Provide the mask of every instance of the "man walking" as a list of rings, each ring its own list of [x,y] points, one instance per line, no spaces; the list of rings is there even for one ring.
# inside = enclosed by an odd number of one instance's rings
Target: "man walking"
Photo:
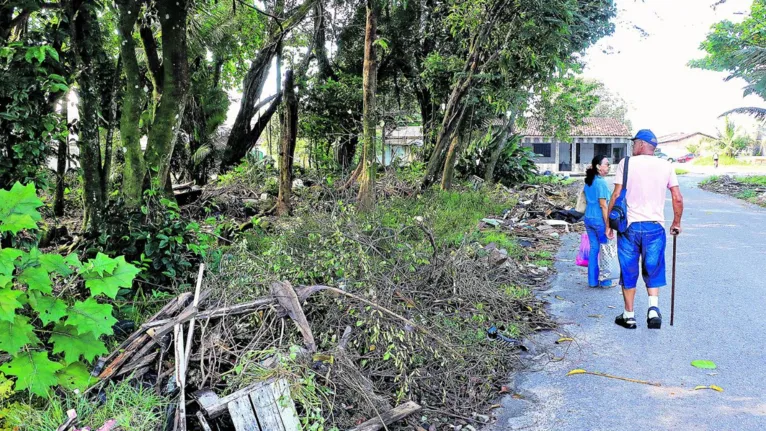
[[[664,229],[664,210],[667,188],[671,191],[674,216],[670,231],[673,236],[681,233],[681,219],[683,211],[683,200],[675,171],[670,163],[653,155],[658,141],[653,132],[645,129],[639,131],[633,140],[633,150],[628,169],[627,184],[622,184],[623,180],[624,158],[619,164],[615,173],[615,185],[609,208],[610,212],[623,187],[628,187],[626,193],[628,228],[618,239],[618,253],[621,271],[620,283],[623,289],[624,303],[624,312],[617,316],[614,323],[629,329],[636,329],[634,310],[635,293],[639,272],[639,263],[649,297],[649,307],[647,315],[647,324],[650,329],[660,329],[662,321],[659,305],[659,289],[666,286],[666,276],[665,259],[666,237]],[[614,238],[615,232],[607,226],[607,237]]]

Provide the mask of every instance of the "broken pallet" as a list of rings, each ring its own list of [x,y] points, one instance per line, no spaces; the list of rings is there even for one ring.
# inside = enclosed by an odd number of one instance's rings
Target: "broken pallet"
[[[298,418],[294,403],[290,395],[288,384],[284,379],[262,381],[227,396],[220,398],[209,389],[198,391],[194,394],[200,407],[209,418],[215,418],[228,410],[236,431],[297,431],[301,430],[300,422]]]

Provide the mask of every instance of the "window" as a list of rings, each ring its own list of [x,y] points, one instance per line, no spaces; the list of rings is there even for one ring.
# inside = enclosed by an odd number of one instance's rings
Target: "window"
[[[549,143],[539,144],[535,143],[534,145],[533,143],[533,149],[534,153],[540,156],[545,157],[551,157],[551,144]]]
[[[594,144],[594,156],[597,155],[603,155],[609,158],[612,153],[612,144]]]

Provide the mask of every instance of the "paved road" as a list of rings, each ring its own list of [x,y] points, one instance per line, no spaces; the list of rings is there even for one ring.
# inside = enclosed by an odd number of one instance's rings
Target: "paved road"
[[[646,329],[647,296],[640,280],[636,303],[637,330],[625,330],[612,322],[623,307],[619,289],[600,290],[587,288],[586,271],[573,263],[579,239],[575,234],[566,238],[557,262],[558,273],[550,290],[542,293],[551,303],[551,311],[561,323],[559,331],[577,340],[566,347],[553,344],[559,334],[542,334],[537,338],[532,369],[515,376],[515,397],[503,398],[493,430],[720,430],[766,430],[766,249],[766,211],[735,199],[706,192],[695,187],[698,179],[682,177],[682,190],[685,198],[684,233],[678,240],[678,266],[675,326],[669,327],[670,287],[661,292],[660,307],[665,318],[660,331]],[[568,371],[576,368],[662,383],[657,387],[589,375],[565,376]],[[693,368],[689,363],[697,358],[716,361],[718,369],[710,371]],[[694,386],[711,384],[725,388],[723,393],[707,390],[693,390]],[[672,243],[669,238],[667,260],[670,271]],[[665,215],[669,218],[672,213],[669,199]],[[564,357],[558,363],[549,360]]]

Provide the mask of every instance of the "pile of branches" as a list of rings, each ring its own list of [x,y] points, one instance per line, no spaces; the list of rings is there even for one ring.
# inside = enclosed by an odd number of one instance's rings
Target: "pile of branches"
[[[736,197],[742,197],[743,193],[747,192],[755,195],[758,203],[766,206],[766,187],[742,182],[731,176],[727,175],[723,175],[723,176],[711,178],[710,180],[701,183],[700,187],[705,190]]]

